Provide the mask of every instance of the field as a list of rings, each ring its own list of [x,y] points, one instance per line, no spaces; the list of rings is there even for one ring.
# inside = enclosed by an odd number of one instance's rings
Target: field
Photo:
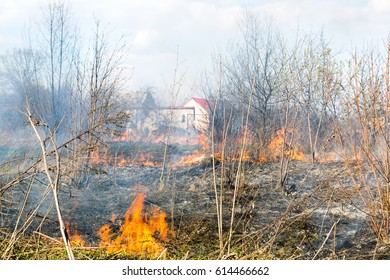
[[[291,193],[277,187],[279,172],[279,162],[258,163],[245,161],[238,170],[239,163],[233,160],[223,163],[204,154],[198,161],[183,164],[183,157],[187,160],[189,154],[198,154],[199,146],[170,146],[170,161],[161,177],[161,145],[150,145],[140,146],[133,143],[113,143],[106,151],[102,151],[93,159],[97,160],[87,177],[73,179],[79,182],[78,187],[70,186],[64,181],[59,196],[62,213],[77,259],[157,259],[373,259],[389,259],[390,253],[388,245],[378,242],[372,230],[364,204],[352,181],[354,173],[358,167],[354,162],[336,162],[312,163],[304,161],[290,161],[287,186],[293,187]],[[61,246],[59,226],[50,195],[43,199],[45,186],[21,184],[4,194],[8,204],[2,204],[1,226],[2,234],[0,252],[11,259],[66,259],[66,250]],[[12,231],[13,227],[22,228],[23,223],[29,224],[25,231]],[[240,176],[240,184],[236,187],[236,176]],[[23,200],[25,209],[18,215]],[[367,170],[367,178],[374,175]],[[28,214],[35,211],[33,217]]]

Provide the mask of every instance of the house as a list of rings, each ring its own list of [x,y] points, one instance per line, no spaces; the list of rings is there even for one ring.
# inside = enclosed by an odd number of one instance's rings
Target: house
[[[125,135],[125,137],[121,137],[119,141],[150,141],[154,138],[167,133],[168,128],[171,134],[184,136],[193,135],[207,131],[209,127],[210,114],[211,110],[211,102],[205,99],[197,98],[192,98],[180,106],[158,106],[151,91],[135,92],[130,95],[131,100],[126,107],[131,116]]]
[[[211,111],[212,110],[213,102],[209,100],[205,99],[197,98],[191,98],[190,100],[185,103],[182,107],[185,108],[189,108],[193,109],[192,115],[190,116],[191,120],[191,125],[196,131],[200,132],[207,131],[209,127]]]
[[[164,115],[166,119],[170,120],[170,124],[172,128],[177,128],[182,129],[190,133],[191,132],[200,133],[208,131],[211,111],[211,102],[205,99],[197,98],[192,98],[180,106],[172,106],[163,108],[159,108],[161,115]]]

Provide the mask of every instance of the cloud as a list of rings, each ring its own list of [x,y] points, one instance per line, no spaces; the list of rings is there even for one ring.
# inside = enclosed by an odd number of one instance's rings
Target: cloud
[[[182,63],[182,67],[190,76],[206,63],[209,59],[213,50],[217,46],[221,47],[226,44],[227,39],[237,30],[236,22],[237,14],[242,10],[238,5],[226,6],[218,6],[211,1],[211,3],[200,1],[117,1],[113,0],[109,13],[102,13],[101,9],[106,8],[101,4],[94,7],[96,17],[103,16],[102,22],[110,22],[111,27],[121,26],[121,30],[130,35],[129,61],[135,67],[133,78],[139,80],[142,85],[148,78],[152,84],[155,79],[161,79],[161,75],[170,75],[173,71],[175,66],[177,51],[179,46],[179,58]],[[141,74],[147,77],[141,79]]]
[[[160,39],[160,33],[158,30],[152,29],[146,29],[142,30],[136,31],[135,37],[133,41],[134,46],[137,48],[147,48],[149,49],[157,46],[155,45]]]
[[[320,0],[316,1],[302,0],[285,0],[281,1],[257,1],[262,3],[254,6],[253,10],[257,11],[260,15],[266,15],[272,17],[274,23],[285,34],[296,32],[297,28],[302,32],[320,32],[323,28],[324,34],[326,39],[331,40],[332,46],[338,50],[349,51],[351,45],[358,47],[370,42],[386,38],[389,31],[388,21],[390,17],[390,1],[386,0]]]
[[[79,0],[70,2],[75,20],[86,35],[93,31],[94,17],[98,19],[104,24],[109,23],[109,28],[115,35],[128,34],[130,63],[135,67],[134,78],[144,82],[148,80],[152,83],[173,71],[178,44],[183,68],[187,69],[189,79],[209,62],[213,51],[224,48],[229,40],[239,38],[238,19],[246,8],[251,8],[259,13],[260,17],[271,17],[276,26],[284,33],[294,33],[299,24],[300,30],[317,32],[324,28],[325,36],[331,39],[336,47],[350,46],[351,42],[359,44],[363,41],[387,36],[390,13],[390,0],[283,0],[277,1],[261,0],[119,0],[101,1]],[[40,9],[45,6],[47,0],[1,0],[0,5],[0,33],[1,51],[14,47],[17,38],[21,38],[22,27],[32,17],[40,16]]]
[[[39,2],[28,1],[20,0],[2,0],[0,3],[0,37],[1,47],[3,51],[16,47],[20,47],[22,42],[22,36],[27,22],[35,13],[36,8],[35,4]]]
[[[390,12],[390,1],[386,0],[370,0],[367,6],[371,9],[377,13],[386,13]]]

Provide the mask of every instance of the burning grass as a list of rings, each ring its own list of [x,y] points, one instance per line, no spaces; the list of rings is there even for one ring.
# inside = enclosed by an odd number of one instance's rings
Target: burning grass
[[[110,142],[104,147],[96,147],[92,152],[90,156],[90,162],[93,164],[122,167],[130,166],[137,167],[162,167],[164,160],[164,143],[149,143],[127,142]],[[203,149],[198,145],[177,145],[173,144],[168,146],[167,152],[170,156],[168,160],[175,165],[183,159]]]
[[[293,145],[292,140],[294,137],[292,136],[294,132],[292,129],[286,129],[284,128],[277,131],[276,136],[273,137],[268,147],[269,149],[269,160],[278,160],[284,152],[284,155],[292,160],[305,161],[306,159],[304,154],[299,147]]]
[[[211,153],[210,140],[208,136],[200,134],[197,141],[185,144],[167,144],[167,159],[164,156],[165,143],[161,142],[154,143],[154,142],[145,143],[141,142],[119,141],[115,141],[108,143],[104,146],[95,148],[90,155],[90,163],[97,165],[107,165],[122,168],[129,166],[136,167],[152,167],[161,168],[165,166],[164,161],[168,161],[174,168],[199,165],[214,158],[219,162],[236,162],[240,161],[247,163],[263,164],[269,162],[278,162],[282,156],[294,161],[310,161],[303,151],[303,148],[293,141],[294,137],[294,130],[281,128],[272,138],[267,148],[259,151],[255,145],[251,144],[246,145],[245,150],[241,151],[242,147],[242,139],[239,137],[231,148],[223,150],[220,144],[215,149],[214,154]],[[335,161],[338,157],[333,154],[325,154],[316,158],[316,162],[330,162]]]
[[[242,182],[238,188],[237,201],[234,211],[236,215],[230,254],[219,256],[218,231],[216,223],[215,194],[212,188],[212,171],[210,159],[203,145],[195,147],[169,147],[171,154],[182,154],[184,157],[176,157],[176,165],[171,164],[165,191],[157,191],[161,173],[159,168],[150,168],[145,162],[159,159],[163,146],[153,144],[141,148],[134,143],[116,143],[91,154],[90,160],[106,169],[105,174],[91,174],[91,186],[79,192],[75,190],[63,200],[64,207],[76,200],[79,205],[69,207],[65,213],[79,231],[73,231],[69,225],[70,239],[77,259],[154,259],[158,258],[175,259],[309,259],[315,256],[332,225],[341,217],[342,222],[330,236],[328,242],[317,256],[324,259],[334,259],[346,256],[350,258],[361,258],[363,250],[357,250],[357,241],[352,245],[357,251],[353,256],[343,248],[346,236],[339,236],[350,222],[352,229],[362,225],[355,220],[347,219],[342,207],[350,203],[353,192],[348,193],[349,197],[343,200],[337,200],[345,190],[341,187],[335,189],[335,185],[344,187],[350,184],[344,163],[311,163],[298,159],[301,149],[288,142],[284,148],[285,155],[293,159],[289,169],[289,184],[297,185],[299,197],[287,197],[274,187],[277,176],[277,164],[267,161],[261,164],[249,150],[242,153],[244,173]],[[54,230],[43,233],[36,233],[19,239],[8,258],[13,259],[66,259],[66,253],[57,237],[49,237],[57,229],[54,225]],[[228,231],[237,165],[240,154],[233,150],[224,165],[216,164],[216,174],[224,174],[224,180],[217,180],[217,188],[223,188],[223,231],[225,238]],[[282,134],[278,132],[273,145],[279,155],[284,142],[279,141]],[[9,240],[10,236],[5,235],[1,242],[0,254]],[[130,164],[132,156],[142,160],[143,164]],[[145,184],[144,190],[135,187],[140,181]],[[126,211],[126,207],[133,198],[133,204]],[[148,202],[140,192],[146,191]],[[372,253],[372,246],[365,253]],[[273,154],[271,148],[268,156]]]
[[[144,212],[144,204],[145,194],[138,194],[124,216],[124,220],[116,237],[115,238],[111,227],[107,224],[101,227],[98,232],[101,240],[99,244],[99,247],[107,251],[107,253],[114,253],[115,254],[123,252],[128,254],[137,255],[148,258],[157,258],[164,252],[164,248],[162,244],[158,242],[158,238],[163,241],[168,241],[168,236],[173,234],[166,222],[166,214],[156,207],[152,206],[149,212]]]

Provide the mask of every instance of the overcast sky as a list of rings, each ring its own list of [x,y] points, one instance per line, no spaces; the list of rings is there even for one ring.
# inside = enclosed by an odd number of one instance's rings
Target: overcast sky
[[[81,26],[84,33],[92,29],[94,17],[107,24],[117,34],[125,34],[129,47],[128,59],[129,67],[135,67],[129,88],[136,89],[147,86],[153,86],[163,92],[165,83],[171,83],[176,62],[177,45],[179,48],[180,71],[186,74],[186,92],[190,89],[197,76],[204,68],[209,66],[212,54],[224,49],[229,40],[234,40],[238,35],[237,19],[245,9],[250,8],[257,11],[259,15],[271,17],[276,25],[284,32],[293,32],[298,26],[303,30],[320,31],[323,27],[326,38],[332,41],[333,46],[346,52],[350,51],[351,46],[360,46],[364,43],[379,43],[386,39],[390,28],[390,0],[283,0],[279,1],[261,0],[197,0],[69,0],[74,16],[75,22]],[[39,17],[48,0],[0,0],[0,55],[11,49],[23,46],[23,32],[30,19]]]

